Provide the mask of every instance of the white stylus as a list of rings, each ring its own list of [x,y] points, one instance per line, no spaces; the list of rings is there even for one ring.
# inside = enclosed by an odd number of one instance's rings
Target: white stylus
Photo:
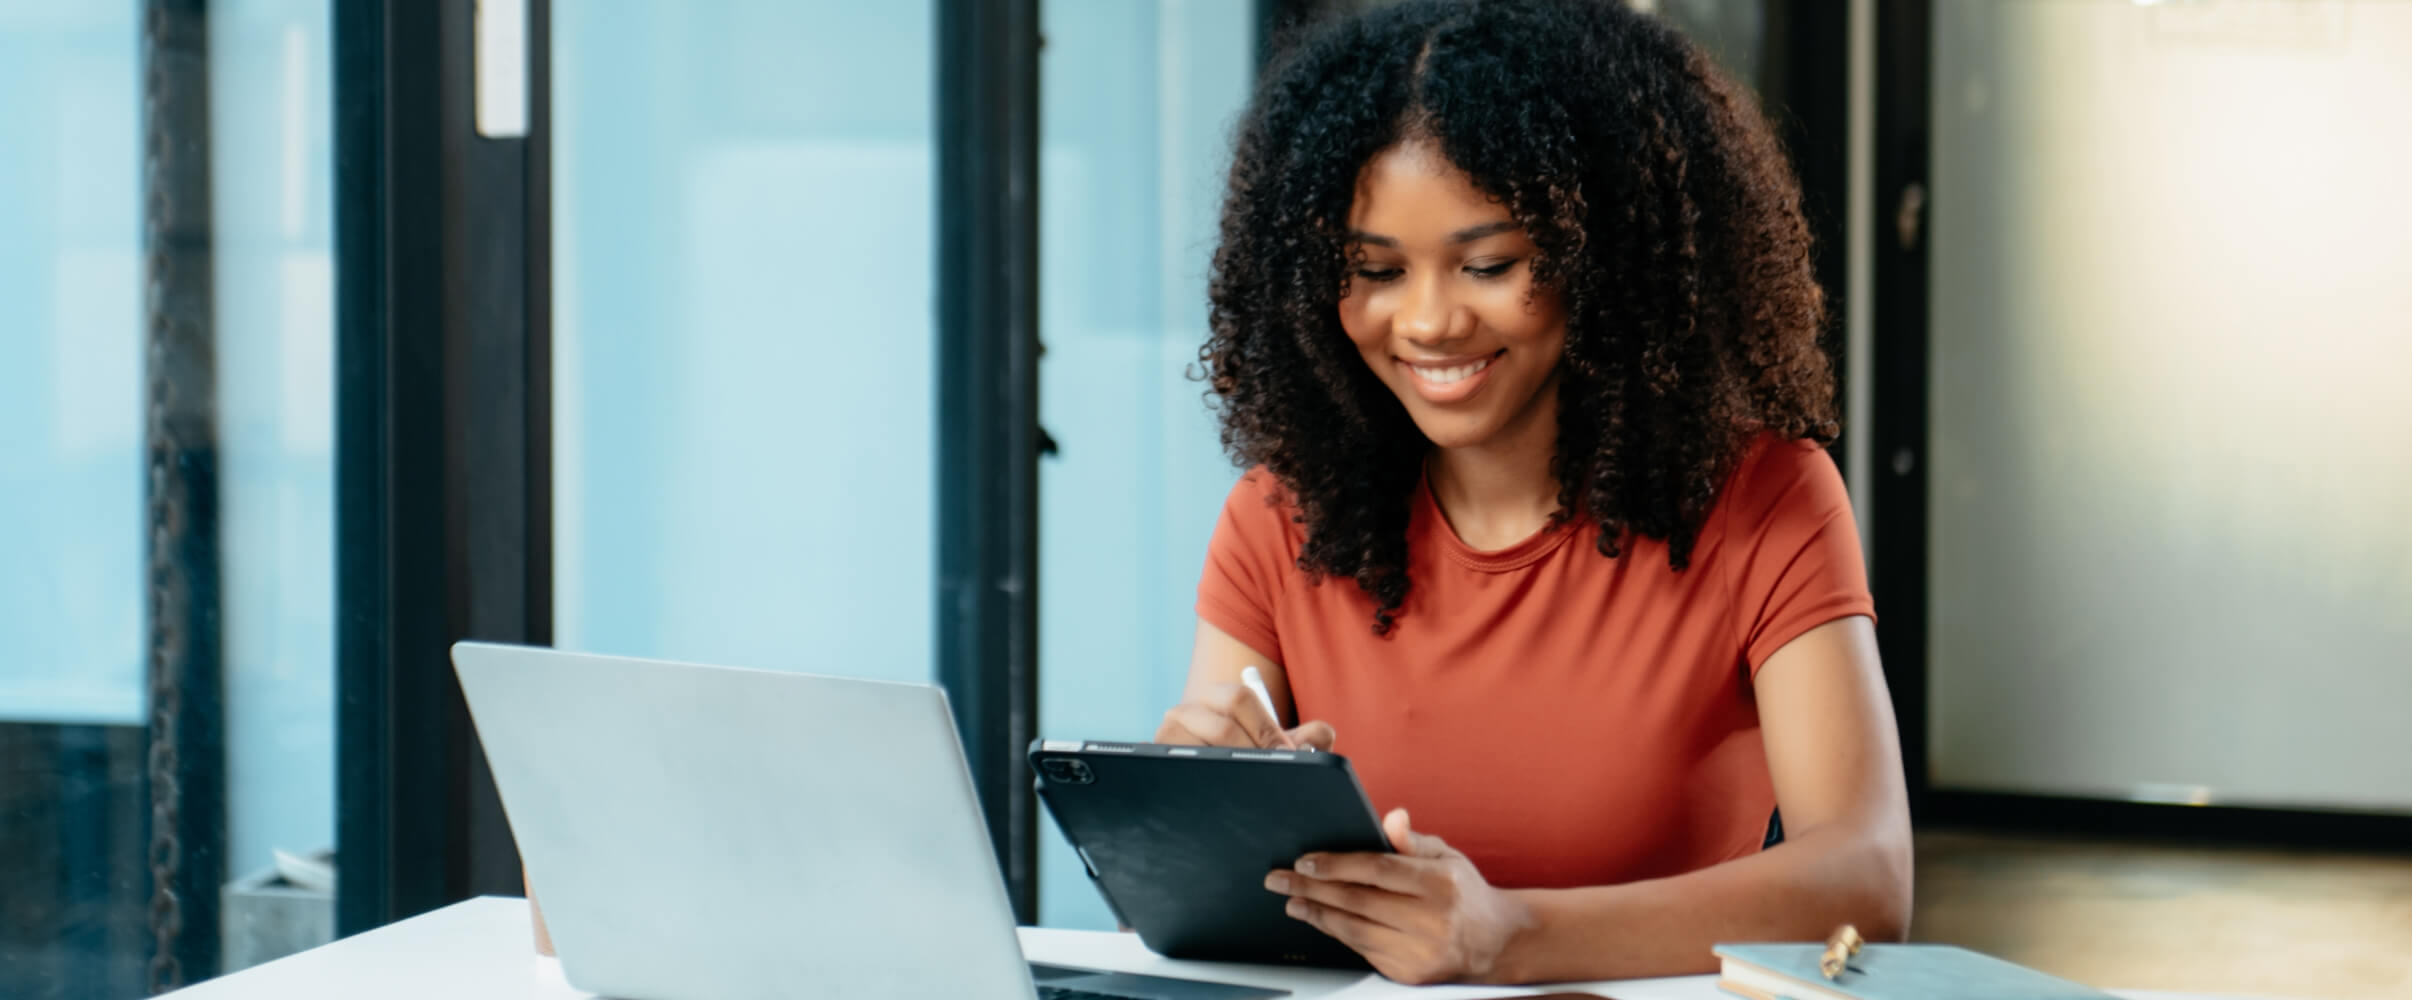
[[[1241,683],[1254,694],[1266,712],[1275,721],[1277,728],[1281,723],[1281,717],[1264,683],[1260,672],[1255,665],[1244,666],[1241,676]],[[1312,752],[1313,747],[1304,747],[1307,751]]]

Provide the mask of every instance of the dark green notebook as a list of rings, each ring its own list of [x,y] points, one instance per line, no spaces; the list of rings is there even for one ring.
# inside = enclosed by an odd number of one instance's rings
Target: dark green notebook
[[[1868,945],[1850,960],[1849,967],[1837,980],[1827,981],[1818,968],[1825,947],[1820,944],[1728,944],[1713,949],[1724,962],[1719,988],[1753,1000],[2056,1000],[2112,1000],[2109,994],[1976,952],[1945,945],[1897,944]]]

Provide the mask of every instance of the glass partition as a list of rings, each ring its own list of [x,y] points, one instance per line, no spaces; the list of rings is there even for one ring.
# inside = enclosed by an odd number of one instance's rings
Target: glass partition
[[[933,27],[930,5],[819,3],[556,5],[553,12],[554,440],[555,637],[563,648],[923,681],[932,677],[934,584]]]
[[[1053,738],[1146,739],[1182,690],[1194,626],[1195,589],[1216,515],[1237,473],[1222,454],[1203,384],[1190,378],[1206,335],[1206,280],[1233,128],[1254,76],[1251,4],[1170,0],[1058,0],[1043,5],[1041,236],[1041,420],[1061,450],[1041,464],[1040,731]],[[1113,920],[1052,820],[1041,820],[1041,920],[1055,926],[1110,928]]]
[[[1934,782],[1956,788],[2198,803],[2412,812],[2412,755],[2403,751],[2401,706],[2412,703],[2412,427],[2404,419],[2405,373],[2412,372],[2412,191],[2401,182],[2412,140],[2412,5],[2362,2],[1949,2],[1934,9],[1931,346],[1930,725]]]
[[[229,0],[200,9],[0,1],[0,299],[11,306],[0,340],[0,594],[0,995],[16,998],[127,996],[211,977],[332,939],[333,886],[324,880],[278,880],[278,853],[323,867],[334,825],[331,83],[328,6],[316,0]]]

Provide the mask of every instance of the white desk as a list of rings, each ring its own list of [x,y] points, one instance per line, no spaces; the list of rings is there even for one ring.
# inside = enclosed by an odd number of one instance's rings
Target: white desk
[[[523,899],[488,897],[468,901],[171,994],[181,1000],[313,1000],[330,997],[381,1000],[587,1000],[592,996],[568,986],[556,962],[533,953],[528,908]],[[1464,987],[1405,988],[1373,976],[1329,971],[1171,961],[1147,952],[1131,934],[1025,928],[1020,931],[1024,951],[1031,961],[1284,988],[1301,1000],[1370,1000],[1408,997],[1417,1000],[1476,1000],[1534,993],[1532,988]],[[1713,976],[1589,984],[1573,988],[1626,1000],[1732,1000],[1713,986]],[[2134,1000],[2212,1000],[2181,994],[2122,992]],[[799,984],[798,996],[812,996],[809,984]]]

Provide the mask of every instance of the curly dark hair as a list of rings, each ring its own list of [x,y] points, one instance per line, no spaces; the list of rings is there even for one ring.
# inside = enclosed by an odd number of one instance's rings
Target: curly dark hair
[[[1350,344],[1337,313],[1352,268],[1345,236],[1357,179],[1368,160],[1405,139],[1427,139],[1526,230],[1539,250],[1531,266],[1538,283],[1557,292],[1567,316],[1553,470],[1561,518],[1591,517],[1602,556],[1619,558],[1633,533],[1667,542],[1672,569],[1681,571],[1728,474],[1756,435],[1832,442],[1837,434],[1832,367],[1820,341],[1826,317],[1796,179],[1754,100],[1676,31],[1616,0],[1414,0],[1322,26],[1296,42],[1267,70],[1239,127],[1210,283],[1211,336],[1200,353],[1228,452],[1241,464],[1268,468],[1295,502],[1307,538],[1298,565],[1312,576],[1351,577],[1376,603],[1374,632],[1387,635],[1408,592],[1406,527],[1428,442]]]

